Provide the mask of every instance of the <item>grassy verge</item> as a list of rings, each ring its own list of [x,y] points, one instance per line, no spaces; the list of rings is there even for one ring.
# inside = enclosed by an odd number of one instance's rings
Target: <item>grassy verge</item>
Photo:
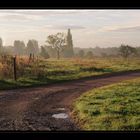
[[[3,65],[0,62],[0,89],[11,89],[23,87],[28,87],[47,84],[61,82],[78,79],[85,77],[88,77],[98,75],[102,75],[107,73],[111,73],[125,71],[135,70],[140,69],[140,60],[137,58],[125,61],[123,59],[117,58],[112,58],[108,59],[104,58],[97,58],[92,60],[84,59],[72,59],[52,60],[54,59],[44,60],[42,59],[35,62],[31,63],[28,65],[26,61],[26,59],[19,59],[18,62],[18,70],[17,68],[18,80],[16,81],[12,80],[13,73],[12,71],[13,69],[11,65],[7,65],[7,64]]]
[[[140,130],[140,78],[137,78],[137,79],[125,81],[117,84],[114,84],[100,88],[95,89],[88,92],[84,94],[74,102],[73,107],[73,114],[74,118],[81,128],[85,130],[123,130],[121,131],[130,130]]]
[[[11,80],[13,79],[0,80],[0,90],[13,89],[15,89],[23,87],[34,87],[38,86],[51,84],[54,83],[66,82],[67,81],[76,80],[78,79],[87,77],[87,78],[92,76],[101,75],[101,73],[96,73],[90,74],[92,73],[87,73],[83,75],[84,74],[80,73],[76,75],[59,76],[55,76],[55,79],[54,76],[50,76],[42,78],[27,78],[29,77],[18,78],[18,80],[17,81]]]

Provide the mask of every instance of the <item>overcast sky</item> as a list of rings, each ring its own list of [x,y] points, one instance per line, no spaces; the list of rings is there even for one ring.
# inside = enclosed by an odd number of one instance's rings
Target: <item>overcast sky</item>
[[[135,46],[140,46],[140,10],[0,10],[0,37],[3,39],[4,45],[13,45],[14,40],[23,40],[26,44],[29,39],[35,39],[39,41],[39,45],[44,45],[46,39],[48,35],[57,33],[58,32],[62,32],[67,33],[67,29],[70,28],[73,36],[74,47],[93,47],[97,46],[104,47],[111,47],[118,46],[123,43]]]

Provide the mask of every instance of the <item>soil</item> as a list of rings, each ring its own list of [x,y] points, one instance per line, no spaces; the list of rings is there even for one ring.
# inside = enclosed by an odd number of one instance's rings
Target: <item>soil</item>
[[[140,77],[140,71],[132,71],[128,72],[123,72],[111,74],[107,74],[100,76],[95,76],[87,78],[83,78],[78,80],[69,81],[64,83],[58,83],[46,86],[28,88],[24,88],[11,90],[6,90],[0,91],[0,130],[3,131],[11,130],[17,131],[15,130],[26,131],[76,131],[80,130],[72,119],[71,114],[70,116],[71,110],[71,106],[74,100],[78,97],[83,93],[90,90],[91,89],[119,82],[123,80],[134,79],[132,78]],[[59,119],[59,115],[60,113],[61,117]],[[56,115],[58,117],[52,117]],[[64,118],[62,116],[63,114]]]

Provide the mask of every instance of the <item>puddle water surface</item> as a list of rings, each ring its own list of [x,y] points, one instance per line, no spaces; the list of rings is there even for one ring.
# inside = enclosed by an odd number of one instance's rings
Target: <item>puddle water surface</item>
[[[66,109],[64,108],[59,108],[56,110],[60,110],[64,111]]]
[[[38,100],[40,98],[37,97],[35,98],[34,99],[34,100]]]
[[[68,115],[65,113],[61,113],[57,114],[53,114],[52,117],[56,118],[60,119],[58,118],[64,119],[68,118]]]

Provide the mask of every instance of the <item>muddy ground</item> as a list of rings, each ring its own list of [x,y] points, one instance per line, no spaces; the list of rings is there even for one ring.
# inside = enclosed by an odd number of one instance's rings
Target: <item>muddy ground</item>
[[[0,130],[14,130],[27,131],[25,130],[32,131],[50,131],[69,130],[71,131],[80,130],[76,125],[72,119],[70,115],[72,102],[83,93],[91,89],[119,82],[123,80],[132,79],[138,77],[140,77],[140,71],[137,71],[133,72],[126,72],[114,74],[107,74],[103,76],[97,76],[88,78],[84,78],[63,83],[59,83],[46,86],[44,86],[33,88],[26,88],[11,90],[6,90],[0,91]],[[64,118],[56,118],[52,116],[60,113],[66,113],[64,114],[60,114],[63,115],[59,117],[66,117]]]

